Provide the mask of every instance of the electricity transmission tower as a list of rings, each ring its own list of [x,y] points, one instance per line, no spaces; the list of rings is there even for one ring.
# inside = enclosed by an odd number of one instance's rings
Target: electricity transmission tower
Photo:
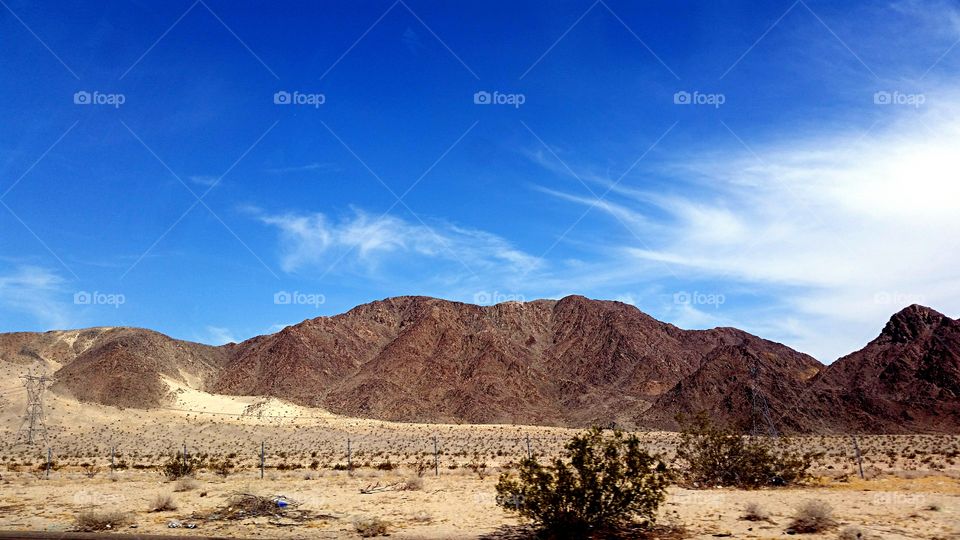
[[[46,383],[51,380],[44,374],[37,376],[29,372],[25,375],[20,377],[27,392],[27,402],[23,420],[17,434],[17,442],[24,438],[27,445],[32,445],[41,438],[46,444],[47,438],[43,402],[43,394],[46,388]]]

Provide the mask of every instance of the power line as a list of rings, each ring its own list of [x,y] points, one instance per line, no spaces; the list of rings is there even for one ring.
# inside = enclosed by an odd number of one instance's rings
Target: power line
[[[761,427],[757,420],[763,418],[767,434],[773,437],[778,437],[779,435],[777,430],[770,415],[768,403],[765,396],[759,391],[758,378],[760,367],[759,357],[751,353],[750,378],[751,376],[750,387],[752,414],[751,415],[753,424],[752,429],[752,435],[760,435]]]

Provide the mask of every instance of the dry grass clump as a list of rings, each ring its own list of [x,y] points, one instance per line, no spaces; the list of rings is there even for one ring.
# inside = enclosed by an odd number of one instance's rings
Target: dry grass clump
[[[95,531],[114,530],[118,528],[131,523],[132,519],[128,513],[117,511],[105,511],[101,512],[90,510],[85,510],[76,516],[76,526],[77,530],[86,532]]]
[[[740,519],[750,521],[770,521],[770,514],[756,502],[749,502],[744,506],[744,511]]]
[[[789,532],[798,533],[815,533],[824,531],[836,525],[836,523],[833,518],[833,509],[828,503],[818,500],[812,500],[804,503],[799,507],[788,529]]]
[[[194,478],[190,477],[182,477],[176,481],[174,488],[174,492],[185,492],[193,490],[197,488],[199,484]]]
[[[400,483],[398,487],[399,491],[419,491],[423,489],[423,479],[420,477],[410,477]]]
[[[177,510],[178,506],[172,494],[166,493],[156,494],[150,505],[150,512],[156,512],[173,511]]]
[[[389,523],[377,517],[364,517],[362,518],[355,518],[353,522],[354,527],[359,535],[365,538],[369,537],[384,536],[388,536]]]

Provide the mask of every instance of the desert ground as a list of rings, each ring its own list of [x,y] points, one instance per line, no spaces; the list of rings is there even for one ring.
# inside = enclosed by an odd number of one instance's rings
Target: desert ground
[[[575,430],[535,426],[403,424],[342,417],[272,399],[212,395],[170,383],[176,400],[165,410],[126,410],[86,404],[51,394],[46,395],[46,436],[31,447],[16,439],[26,399],[22,392],[6,392],[0,413],[0,530],[74,531],[83,512],[124,514],[126,522],[110,529],[119,532],[269,538],[356,538],[368,523],[383,522],[393,538],[504,538],[513,533],[520,520],[496,506],[494,485],[500,471],[529,453],[547,457],[557,455]],[[860,479],[850,436],[794,437],[789,443],[825,453],[813,483],[803,488],[745,491],[715,487],[695,490],[672,487],[660,515],[661,536],[672,538],[789,538],[786,529],[795,510],[806,501],[821,500],[832,507],[837,525],[824,534],[802,535],[808,538],[838,538],[850,526],[873,538],[960,538],[960,437],[943,435],[859,436],[865,479]],[[201,470],[193,481],[168,481],[157,468],[186,447],[187,454],[216,464],[228,460],[233,466],[224,477],[211,467]],[[280,496],[291,505],[273,515],[251,517],[237,514],[236,494],[253,494],[271,501]],[[648,449],[670,458],[679,438],[674,433],[646,432],[639,434]],[[746,504],[754,502],[769,515],[764,521],[742,520]],[[175,508],[152,512],[159,498]],[[266,453],[262,479],[259,465],[261,443]],[[190,532],[170,524],[197,527]],[[48,447],[53,462],[48,471]]]

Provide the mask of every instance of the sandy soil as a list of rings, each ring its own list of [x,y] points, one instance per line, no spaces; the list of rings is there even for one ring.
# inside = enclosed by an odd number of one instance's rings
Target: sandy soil
[[[269,473],[262,481],[253,470],[224,479],[202,474],[192,490],[174,493],[177,484],[161,480],[156,474],[128,471],[88,478],[79,472],[55,472],[50,480],[35,479],[31,474],[5,475],[0,496],[0,529],[62,531],[72,529],[76,515],[85,509],[128,511],[137,527],[126,532],[169,533],[184,532],[166,527],[171,520],[198,524],[197,534],[261,538],[359,538],[353,522],[373,516],[388,521],[391,538],[480,538],[519,522],[495,505],[493,476],[482,480],[465,471],[443,471],[439,477],[425,476],[420,490],[361,494],[359,490],[372,484],[389,485],[413,474],[360,470],[351,476],[339,471]],[[844,527],[853,525],[876,538],[960,538],[960,481],[939,476],[908,480],[889,478],[867,481],[831,482],[811,488],[752,491],[671,489],[659,522],[684,527],[687,538],[711,538],[727,534],[739,538],[787,538],[785,531],[796,508],[806,500],[822,500],[833,506],[838,526],[825,534],[802,536],[806,538],[835,538]],[[272,518],[255,518],[236,521],[206,520],[198,517],[229,505],[229,494],[239,491],[268,496],[282,495],[301,503],[299,509],[326,516],[300,523]],[[756,502],[771,515],[769,521],[753,522],[739,519],[747,502]],[[159,494],[172,494],[178,507],[176,511],[149,512],[152,500]]]
[[[342,417],[272,399],[212,395],[171,383],[176,400],[169,409],[152,411],[124,410],[86,404],[47,394],[47,440],[31,447],[16,441],[25,399],[22,392],[5,391],[0,404],[0,529],[65,531],[74,528],[77,515],[86,510],[128,512],[136,527],[126,532],[175,534],[184,531],[166,527],[171,520],[198,524],[198,534],[261,538],[356,538],[355,521],[374,517],[387,521],[393,538],[478,538],[501,533],[520,522],[495,505],[494,486],[500,466],[532,453],[542,456],[555,456],[575,430],[535,426],[402,424]],[[793,444],[827,453],[816,472],[821,482],[807,488],[754,491],[671,489],[659,522],[681,528],[687,538],[782,538],[796,508],[807,500],[823,500],[833,507],[838,525],[827,533],[805,538],[837,538],[844,526],[855,525],[874,538],[960,539],[960,436],[859,436],[867,480],[859,480],[850,437],[807,437],[794,439]],[[269,497],[282,495],[302,503],[298,509],[313,513],[314,518],[303,522],[257,518],[230,521],[200,517],[227,506],[231,493],[247,492]],[[180,492],[155,469],[187,444],[188,452],[214,461],[229,459],[237,468],[225,480],[206,469],[199,474],[196,488]],[[361,494],[361,488],[416,479],[415,465],[431,467],[436,457],[440,475],[428,468],[418,489]],[[678,439],[675,433],[640,433],[648,450],[670,456]],[[768,522],[739,519],[748,502],[758,502],[770,515]],[[177,511],[149,512],[153,498],[172,493]],[[267,449],[266,477],[261,480],[257,468],[261,440]],[[55,467],[47,481],[45,471],[46,449],[51,448]],[[335,469],[347,464],[347,440],[355,473]],[[488,476],[481,480],[469,465],[484,464]],[[118,470],[110,471],[111,450]]]

